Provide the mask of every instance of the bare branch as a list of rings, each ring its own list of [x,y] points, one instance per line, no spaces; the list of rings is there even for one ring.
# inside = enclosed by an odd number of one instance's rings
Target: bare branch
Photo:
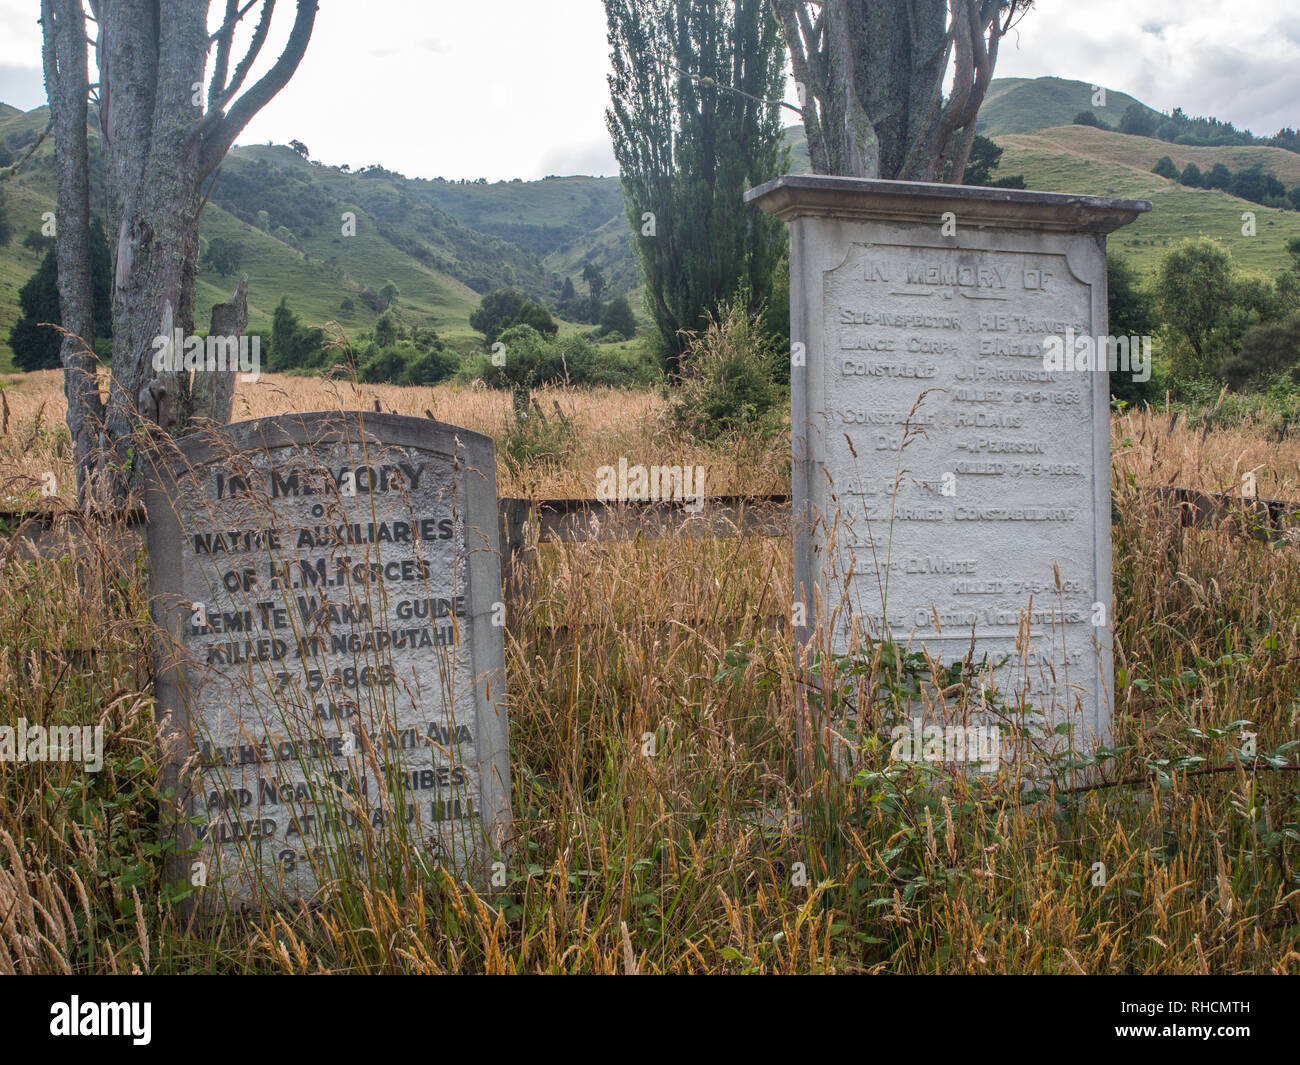
[[[15,175],[22,165],[28,161],[42,145],[48,136],[53,126],[53,117],[51,117],[42,133],[24,156],[16,161],[10,166],[0,171],[0,181],[4,181]]]
[[[803,117],[803,110],[779,99],[767,99],[750,94],[733,86],[718,83],[713,79],[704,77],[678,68],[668,62],[668,69],[678,76],[687,78],[701,85],[708,83],[707,87],[717,90],[729,92],[765,106],[781,106]]]
[[[236,25],[259,0],[249,0],[242,9],[235,10],[239,0],[228,0],[226,16],[226,20],[209,38],[209,44],[216,43],[224,36],[228,39]]]
[[[210,112],[219,113],[240,89],[267,39],[275,7],[276,0],[265,0],[261,14],[246,54],[237,67],[229,85],[225,86],[218,97],[209,97]]]
[[[209,85],[207,98],[210,104],[218,99],[223,91],[229,68],[230,52],[235,25],[238,21],[238,0],[226,0],[226,23],[209,40],[209,44],[215,42],[217,46],[213,72]]]
[[[957,61],[953,97],[943,111],[940,134],[940,164],[951,161],[949,180],[955,184],[962,181],[976,135],[975,121],[993,76],[1001,37],[1032,7],[1032,0],[1013,0],[1007,11],[1005,23],[999,19],[1000,3],[996,0],[951,0],[953,29],[956,33]],[[954,147],[953,140],[959,130],[961,134]]]
[[[816,172],[826,172],[828,165],[825,143],[817,102],[824,102],[826,95],[825,79],[822,70],[813,69],[813,57],[820,35],[821,18],[815,31],[800,0],[775,0],[774,7],[783,30],[796,81],[803,86],[802,114],[811,161]]]
[[[319,0],[298,0],[295,22],[283,51],[271,69],[241,97],[236,101],[225,116],[204,138],[199,174],[206,176],[221,162],[233,141],[257,112],[263,107],[285,86],[296,70],[306,50],[313,29]]]

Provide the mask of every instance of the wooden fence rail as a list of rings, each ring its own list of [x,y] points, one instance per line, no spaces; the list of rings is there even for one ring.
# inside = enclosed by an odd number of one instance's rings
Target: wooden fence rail
[[[580,499],[532,500],[506,497],[500,500],[500,532],[502,556],[508,570],[521,551],[539,543],[662,538],[667,535],[727,537],[749,535],[780,537],[791,535],[791,496],[785,495],[709,497],[696,509],[679,501],[610,502]],[[1253,537],[1275,539],[1285,530],[1300,525],[1300,503],[1276,500],[1250,499],[1235,494],[1209,493],[1174,485],[1143,489],[1157,501],[1177,511],[1183,527],[1204,527],[1232,520]]]
[[[790,536],[792,525],[792,500],[787,494],[748,496],[712,496],[696,504],[679,501],[639,501],[617,502],[570,498],[532,500],[508,497],[499,500],[499,535],[504,574],[512,572],[538,544],[560,542],[578,542],[683,537]],[[1176,510],[1182,527],[1201,527],[1231,522],[1235,531],[1261,539],[1276,539],[1289,529],[1300,527],[1300,502],[1244,498],[1238,494],[1212,493],[1175,486],[1160,486],[1144,490],[1160,504]],[[0,511],[0,537],[27,536],[39,548],[95,524],[95,520],[71,508],[45,508],[27,511]],[[112,522],[142,542],[144,513],[140,507],[113,517]]]
[[[516,604],[528,601],[535,550],[543,543],[648,540],[673,536],[722,538],[739,536],[790,537],[792,529],[792,501],[789,495],[709,497],[696,507],[679,501],[611,502],[573,498],[534,500],[507,497],[499,500],[499,535],[506,600]],[[1300,502],[1255,499],[1172,486],[1162,486],[1143,490],[1160,509],[1176,510],[1181,526],[1191,528],[1227,524],[1234,533],[1272,541],[1300,525]],[[14,551],[13,537],[30,538],[38,554],[66,549],[68,541],[96,524],[95,520],[69,508],[0,513],[0,561]],[[127,543],[116,545],[117,550],[143,548],[143,510],[139,508],[114,517],[112,524],[127,534]],[[121,653],[89,649],[68,652],[61,664],[74,667],[85,665],[79,653],[95,660],[100,654]],[[759,619],[784,628],[788,617]],[[4,538],[12,540],[6,552]]]

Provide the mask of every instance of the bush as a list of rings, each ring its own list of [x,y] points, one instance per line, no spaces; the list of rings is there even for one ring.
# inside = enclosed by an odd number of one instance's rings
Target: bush
[[[420,386],[432,386],[455,375],[460,368],[460,361],[455,353],[440,349],[433,349],[421,355],[407,367],[404,383]]]
[[[1233,176],[1231,171],[1222,163],[1216,163],[1204,176],[1203,181],[1204,187],[1226,191],[1231,183]]]
[[[1300,315],[1293,315],[1279,322],[1258,325],[1250,329],[1243,338],[1239,352],[1224,359],[1220,365],[1219,374],[1235,391],[1251,386],[1253,391],[1281,375],[1288,375],[1295,381],[1300,363]]]
[[[604,356],[588,341],[580,337],[549,338],[527,325],[515,325],[501,334],[497,340],[504,345],[502,365],[496,365],[490,359],[485,362],[482,374],[484,382],[495,388],[510,388],[523,395],[534,388],[558,384],[580,387],[621,386],[647,383],[653,379],[648,363],[634,356]]]
[[[489,292],[482,299],[479,307],[470,315],[470,324],[473,329],[484,334],[485,344],[489,347],[497,341],[504,332],[516,325],[527,325],[543,335],[555,335],[559,330],[548,310],[539,303],[527,299],[517,291],[507,288]]]
[[[52,238],[40,238],[50,242],[38,268],[19,290],[18,301],[21,314],[7,335],[17,369],[28,371],[55,368],[61,365],[62,334],[49,323],[60,323],[57,257]],[[111,271],[109,250],[102,223],[98,218],[92,218],[90,230],[91,272],[95,338],[107,338],[112,336],[111,309]]]
[[[1180,176],[1179,170],[1170,157],[1166,155],[1160,158],[1153,168],[1153,173],[1169,180],[1178,180]]]
[[[530,326],[542,334],[553,336],[558,332],[558,326],[547,309],[539,303],[532,301],[527,301],[512,324],[520,324]]]
[[[790,324],[789,260],[787,255],[779,260],[774,270],[770,294],[762,312],[763,331],[770,336],[774,347],[783,356],[773,361],[772,372],[773,379],[783,385],[788,386],[790,378],[789,356],[791,347]]]
[[[637,328],[636,320],[631,305],[625,295],[620,295],[609,301],[604,310],[599,324],[604,335],[617,334],[624,338],[629,338],[635,335]]]
[[[244,249],[240,242],[222,237],[214,237],[210,242],[202,258],[202,265],[215,271],[222,277],[229,276],[238,270],[243,259]]]
[[[742,298],[738,297],[718,314],[703,333],[692,335],[683,362],[683,380],[670,400],[669,415],[674,429],[698,441],[709,442],[736,432],[751,432],[762,435],[779,430],[785,394],[773,378],[773,366],[784,359],[776,350],[771,336],[763,330],[761,319],[749,317]]]
[[[358,379],[367,383],[398,383],[405,375],[408,364],[416,361],[420,357],[414,346],[406,341],[388,346],[381,346],[371,343],[364,348],[359,362]]]
[[[488,385],[495,388],[512,388],[526,392],[535,387],[564,380],[566,375],[566,366],[559,345],[551,342],[529,325],[516,325],[505,330],[496,339],[504,347],[499,353],[501,363],[491,362],[485,370],[483,377]]]
[[[1131,135],[1150,137],[1155,136],[1156,126],[1156,115],[1148,109],[1137,103],[1133,103],[1126,108],[1121,118],[1120,127],[1120,132]]]
[[[1224,356],[1237,351],[1242,330],[1234,330],[1239,294],[1239,278],[1230,254],[1220,243],[1204,238],[1189,238],[1165,252],[1157,271],[1154,289],[1159,314],[1163,324],[1173,373],[1176,378],[1188,379],[1211,372]]]
[[[387,311],[377,319],[373,331],[374,342],[381,348],[388,348],[395,344],[399,338],[400,327],[397,321],[391,313]]]
[[[272,316],[272,327],[269,349],[269,368],[276,372],[313,368],[324,358],[324,333],[320,328],[303,326],[298,316],[289,308],[286,297],[282,297]]]
[[[517,319],[526,301],[522,295],[512,289],[498,289],[484,295],[479,306],[470,316],[470,324],[473,329],[484,334],[486,345],[491,346]]]
[[[1107,257],[1108,275],[1108,333],[1113,336],[1137,337],[1150,336],[1157,331],[1151,297],[1142,289],[1135,269],[1112,251]],[[1111,398],[1130,404],[1137,404],[1154,401],[1162,394],[1163,388],[1152,366],[1152,376],[1145,382],[1134,381],[1130,373],[1116,371],[1109,376]]]

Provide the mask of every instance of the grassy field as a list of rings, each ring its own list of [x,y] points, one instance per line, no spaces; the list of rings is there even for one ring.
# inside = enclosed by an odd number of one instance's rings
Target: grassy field
[[[283,295],[307,325],[337,324],[351,336],[371,328],[376,316],[357,296],[366,287],[376,290],[392,279],[402,292],[394,311],[407,326],[431,326],[463,348],[474,337],[467,320],[480,299],[477,290],[509,284],[553,302],[556,287],[567,275],[582,292],[581,271],[589,260],[601,265],[612,292],[630,291],[632,306],[642,318],[642,298],[617,179],[575,176],[477,185],[404,178],[387,172],[352,173],[311,163],[284,146],[244,145],[231,152],[203,217],[202,238],[226,237],[243,245],[252,329],[269,329],[271,313]],[[1149,198],[1155,210],[1111,239],[1111,247],[1147,274],[1171,242],[1200,234],[1222,238],[1245,269],[1273,275],[1289,265],[1285,241],[1300,234],[1300,213],[1263,208],[1216,191],[1186,189],[1149,172],[1159,156],[1169,154],[1180,167],[1193,160],[1206,172],[1217,161],[1234,170],[1260,162],[1286,184],[1300,183],[1300,155],[1275,148],[1189,148],[1066,123],[1090,105],[1091,85],[1055,78],[995,79],[980,115],[981,129],[1005,148],[999,175],[1024,174],[1028,187],[1043,190]],[[0,374],[13,369],[6,336],[17,315],[17,292],[39,263],[20,241],[54,205],[50,143],[4,188],[17,238],[0,252]],[[256,190],[228,200],[232,182],[264,162],[330,205],[327,217],[287,240],[242,221],[232,211],[256,205]],[[197,292],[197,322],[204,329],[213,303],[226,299],[236,280],[202,271]],[[0,137],[43,130],[47,112],[0,110]],[[792,172],[807,172],[810,166],[800,127],[787,129]],[[1133,97],[1110,91],[1100,117],[1115,123]],[[339,217],[345,209],[356,213],[356,236],[342,237]],[[1248,209],[1257,215],[1257,236],[1243,237],[1241,214]]]
[[[1058,765],[1028,793],[1021,762],[971,777],[888,760],[888,744],[863,747],[855,773],[797,769],[793,741],[796,691],[809,682],[780,623],[791,601],[789,544],[761,537],[551,545],[507,635],[515,834],[506,889],[482,896],[437,871],[367,889],[353,879],[331,883],[316,907],[196,929],[178,921],[158,868],[155,728],[149,680],[140,663],[149,635],[140,560],[112,528],[88,534],[71,555],[25,556],[21,532],[0,541],[0,701],[5,719],[103,723],[108,738],[105,771],[92,777],[58,764],[0,765],[0,970],[117,972],[765,972],[1300,973],[1300,812],[1294,771],[1300,691],[1300,557],[1292,546],[1236,537],[1227,528],[1185,529],[1141,489],[1166,482],[1219,490],[1254,469],[1261,494],[1300,499],[1300,442],[1278,439],[1267,419],[1225,425],[1160,410],[1127,414],[1114,420],[1116,742],[1085,775]],[[496,436],[501,494],[590,494],[594,467],[621,453],[641,462],[694,461],[708,466],[710,491],[787,489],[789,451],[753,440],[697,450],[669,434],[655,393],[541,393],[543,410],[558,402],[576,428],[522,465],[513,458],[504,397],[476,390],[375,388],[270,378],[240,394],[235,416],[343,406],[433,414]],[[0,435],[0,485],[10,502],[31,499],[44,470],[68,471],[57,376],[46,373],[5,385],[8,418]],[[875,726],[897,709],[919,667],[876,649],[859,659],[838,690]],[[51,649],[99,647],[94,669]],[[1241,730],[1257,731],[1261,761],[1243,756]],[[642,754],[645,733],[657,737],[654,757]]]
[[[1300,184],[1300,154],[1281,148],[1259,145],[1232,147],[1200,147],[1175,144],[1157,138],[1128,135],[1117,132],[1073,124],[1040,129],[1030,135],[1036,143],[1050,145],[1059,151],[1129,165],[1149,172],[1161,157],[1168,155],[1181,171],[1192,161],[1205,173],[1220,162],[1232,171],[1247,169],[1257,164],[1288,186]]]
[[[1187,237],[1206,236],[1221,240],[1244,269],[1272,276],[1291,266],[1286,240],[1300,236],[1300,213],[1263,207],[1216,190],[1191,189],[1153,174],[1143,161],[1129,161],[1159,149],[1162,156],[1175,147],[1160,141],[1080,127],[1070,127],[1026,135],[1008,135],[998,140],[1005,149],[998,174],[1024,174],[1028,188],[1050,191],[1067,191],[1150,200],[1154,209],[1108,238],[1108,247],[1130,262],[1144,275],[1150,274],[1168,246]],[[1300,161],[1300,156],[1277,149],[1188,149],[1208,153],[1266,151]],[[1244,236],[1242,214],[1248,211],[1256,215],[1256,236]],[[1115,158],[1092,154],[1104,150]],[[1071,148],[1079,137],[1078,151]]]
[[[1104,107],[1093,104],[1095,87],[1087,83],[1054,77],[1032,78],[998,78],[993,80],[980,110],[978,125],[980,133],[1000,140],[1003,134],[1025,133],[1071,123],[1079,111],[1092,110],[1100,120],[1117,127],[1126,108],[1135,103],[1154,114],[1154,110],[1126,93],[1107,89]]]

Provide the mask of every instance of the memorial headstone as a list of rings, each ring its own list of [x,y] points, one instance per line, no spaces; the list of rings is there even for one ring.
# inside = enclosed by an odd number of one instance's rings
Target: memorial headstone
[[[746,199],[789,223],[791,239],[792,422],[796,613],[829,632],[831,650],[843,654],[858,638],[892,641],[942,664],[976,663],[1004,705],[1035,710],[1046,735],[1068,721],[1077,746],[1092,745],[1109,735],[1113,684],[1109,406],[1105,235],[1151,208],[1147,202],[1000,189],[818,176],[785,176],[748,192]]]
[[[307,413],[246,422],[160,443],[151,455],[146,493],[159,714],[164,716],[165,786],[174,788],[181,814],[171,840],[172,876],[189,884],[201,910],[276,905],[287,899],[311,899],[333,881],[411,873],[412,856],[427,869],[439,863],[468,878],[481,878],[503,840],[510,816],[503,625],[493,446],[484,436],[430,420],[371,413]]]

